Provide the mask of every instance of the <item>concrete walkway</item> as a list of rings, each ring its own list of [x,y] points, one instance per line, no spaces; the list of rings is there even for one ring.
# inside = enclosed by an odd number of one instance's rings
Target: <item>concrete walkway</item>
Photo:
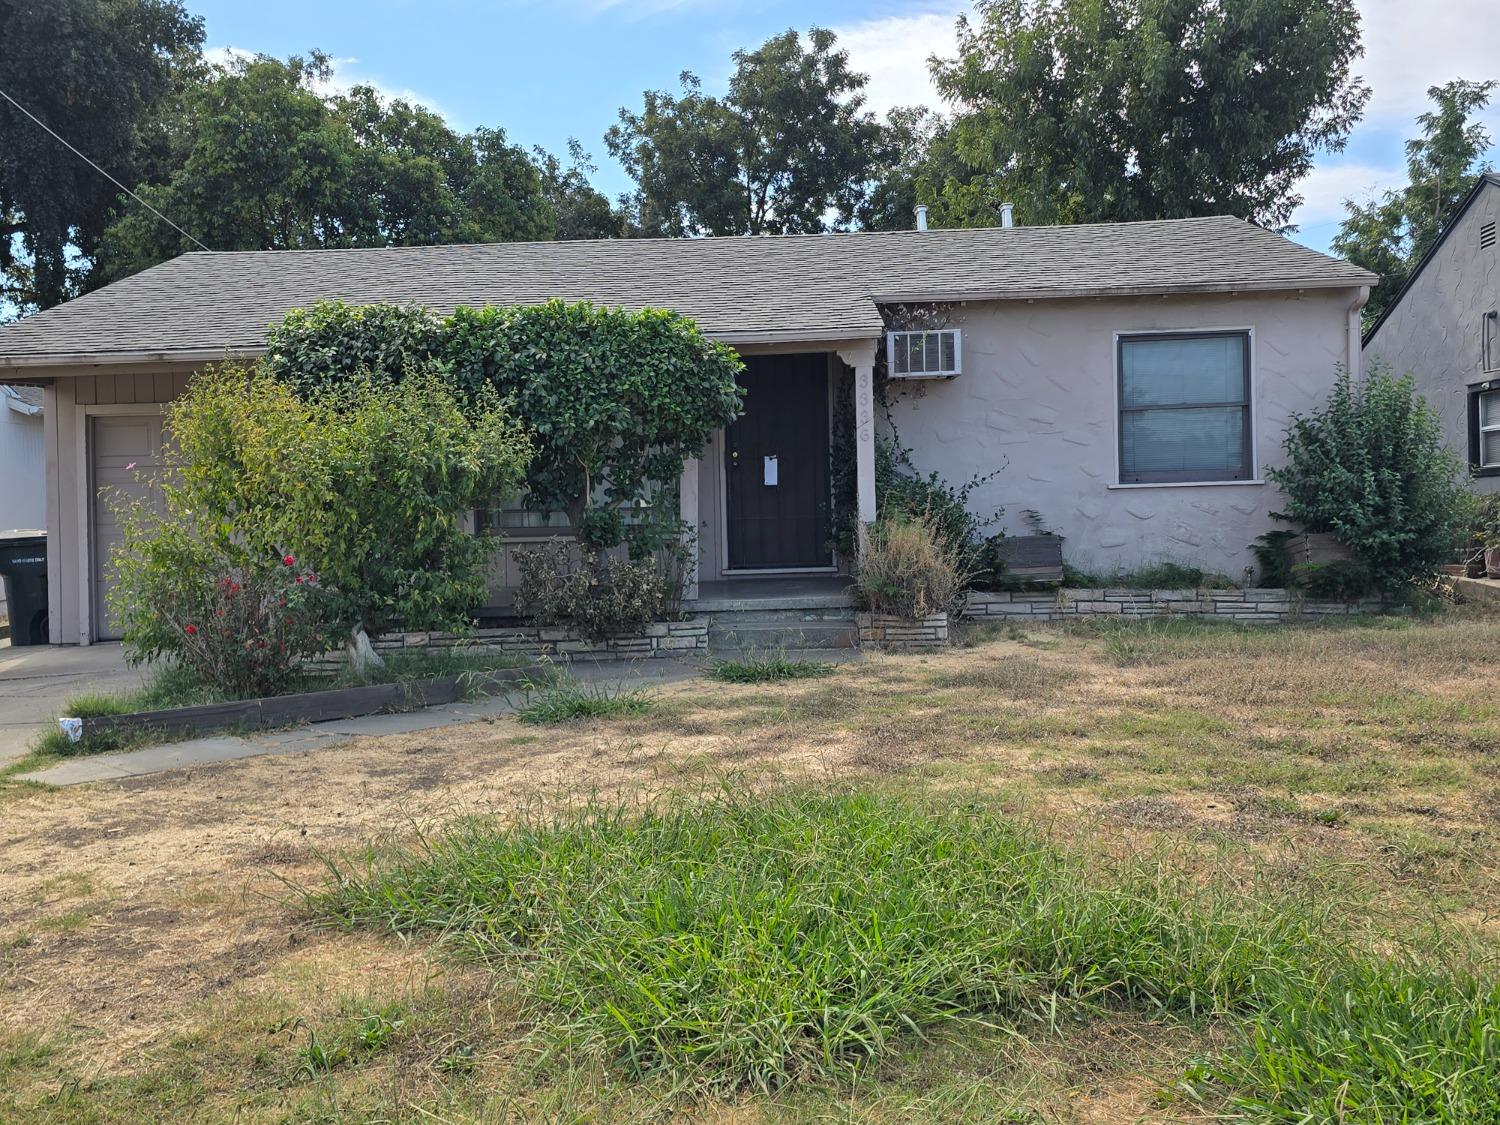
[[[393,714],[378,714],[304,726],[296,729],[253,734],[211,736],[129,751],[70,759],[43,769],[16,776],[21,779],[60,786],[112,780],[263,755],[298,753],[325,747],[353,738],[401,734],[475,721],[510,712],[526,701],[517,693]],[[581,663],[572,665],[570,672],[578,680],[635,687],[680,681],[702,675],[706,661],[700,658],[692,660],[653,659],[648,661]]]
[[[68,697],[86,693],[122,694],[142,687],[142,671],[127,667],[120,644],[100,644],[89,646],[11,646],[8,641],[0,642],[0,767],[26,755],[36,737],[50,728]]]

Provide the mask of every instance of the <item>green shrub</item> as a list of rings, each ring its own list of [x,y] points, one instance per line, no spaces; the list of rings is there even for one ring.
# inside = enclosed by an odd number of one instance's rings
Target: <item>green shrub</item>
[[[1264,588],[1287,588],[1292,585],[1294,560],[1291,549],[1291,542],[1299,537],[1299,532],[1287,529],[1271,530],[1258,537],[1251,547],[1259,565],[1259,585]]]
[[[519,581],[515,595],[517,612],[543,626],[568,625],[596,643],[620,634],[637,632],[674,611],[681,584],[675,574],[663,573],[662,564],[655,558],[636,560],[615,556],[601,557],[598,552],[585,549],[575,564],[568,543],[558,542],[516,554]]]
[[[1375,587],[1372,575],[1366,566],[1357,560],[1336,560],[1323,563],[1304,563],[1293,565],[1289,587],[1299,590],[1314,599],[1353,602],[1367,596]]]
[[[954,486],[935,471],[922,476],[912,461],[910,450],[883,440],[876,443],[876,491],[879,519],[927,521],[937,539],[954,552],[967,553],[976,552],[984,541],[983,530],[997,521],[1003,513],[998,511],[983,519],[971,512],[968,502],[975,491],[999,472],[975,476],[960,486]]]
[[[1194,566],[1172,562],[1161,562],[1129,570],[1124,569],[1108,572],[1093,572],[1082,570],[1065,562],[1063,582],[1065,586],[1080,588],[1170,589],[1237,589],[1237,582],[1222,573],[1206,571]]]
[[[915,619],[954,609],[962,597],[967,577],[960,549],[942,536],[932,521],[925,517],[883,519],[870,526],[857,561],[854,587],[862,604],[870,611]]]
[[[1287,458],[1286,467],[1269,469],[1267,475],[1286,491],[1286,510],[1276,515],[1313,532],[1331,532],[1350,548],[1379,590],[1394,591],[1428,575],[1457,548],[1465,534],[1471,511],[1462,464],[1444,445],[1440,419],[1415,391],[1411,376],[1397,377],[1376,366],[1358,383],[1341,373],[1325,406],[1309,416],[1294,416],[1283,443]]]
[[[303,395],[317,396],[357,378],[365,362],[376,380],[400,382],[430,358],[465,404],[482,404],[499,395],[526,425],[535,444],[526,471],[525,504],[538,511],[563,511],[586,545],[605,550],[627,541],[628,526],[617,510],[651,505],[659,485],[675,486],[688,458],[699,456],[714,431],[732,422],[741,411],[741,394],[735,379],[743,364],[731,347],[705,339],[691,319],[663,310],[630,311],[555,300],[539,306],[460,308],[447,318],[419,309],[325,303],[291,313],[270,331],[267,365]]]
[[[163,489],[165,521],[140,520],[140,534],[129,527],[117,563],[128,572],[132,557],[143,552],[158,570],[201,555],[209,562],[228,559],[248,578],[269,560],[291,555],[318,575],[318,586],[347,630],[362,636],[398,625],[413,629],[460,629],[470,624],[486,593],[486,570],[493,545],[462,530],[457,518],[491,495],[515,492],[531,449],[526,436],[492,396],[464,411],[439,374],[414,371],[396,387],[355,375],[316,399],[301,399],[261,367],[224,367],[203,371],[168,411],[169,442]],[[127,644],[141,656],[153,652],[157,634],[147,629],[155,602],[139,584],[126,582]],[[277,640],[247,622],[246,643]],[[162,538],[160,550],[147,541]]]

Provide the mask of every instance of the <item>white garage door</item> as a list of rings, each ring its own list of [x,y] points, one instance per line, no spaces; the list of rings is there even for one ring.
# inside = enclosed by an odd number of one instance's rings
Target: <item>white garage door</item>
[[[100,416],[92,419],[90,438],[92,483],[94,499],[92,519],[93,586],[93,629],[96,640],[118,639],[122,630],[108,610],[107,595],[114,578],[110,554],[123,538],[110,497],[147,497],[156,491],[153,481],[161,466],[163,420],[160,414],[133,416]]]

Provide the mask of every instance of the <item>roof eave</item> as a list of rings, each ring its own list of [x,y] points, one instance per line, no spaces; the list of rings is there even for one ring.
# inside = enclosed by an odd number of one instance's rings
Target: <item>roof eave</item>
[[[1088,286],[1026,290],[927,290],[908,292],[877,293],[871,297],[877,304],[930,303],[952,303],[970,301],[999,301],[1071,299],[1090,298],[1279,292],[1315,289],[1350,289],[1376,284],[1379,277],[1367,271],[1359,271],[1346,277],[1314,280],[1302,279],[1258,279],[1248,282],[1092,287]]]

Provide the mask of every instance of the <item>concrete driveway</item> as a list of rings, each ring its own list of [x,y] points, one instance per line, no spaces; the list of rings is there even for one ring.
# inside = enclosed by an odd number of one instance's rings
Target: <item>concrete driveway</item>
[[[85,647],[11,646],[8,641],[0,641],[0,767],[24,756],[36,736],[51,725],[67,697],[84,693],[129,691],[142,685],[142,671],[127,667],[120,644],[102,644]]]

